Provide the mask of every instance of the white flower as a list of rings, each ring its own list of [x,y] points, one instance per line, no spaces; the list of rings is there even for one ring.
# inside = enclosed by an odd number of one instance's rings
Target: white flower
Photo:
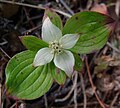
[[[79,35],[77,34],[67,34],[63,36],[62,37],[62,33],[60,29],[53,24],[52,23],[48,17],[47,17],[43,23],[42,28],[42,39],[49,44],[49,46],[41,49],[37,52],[36,56],[35,56],[33,64],[35,67],[38,66],[44,65],[52,61],[53,60],[56,67],[60,68],[61,70],[65,71],[66,74],[70,77],[72,75],[73,69],[75,62],[75,60],[73,54],[69,51],[67,50],[73,47],[75,45],[79,38]]]

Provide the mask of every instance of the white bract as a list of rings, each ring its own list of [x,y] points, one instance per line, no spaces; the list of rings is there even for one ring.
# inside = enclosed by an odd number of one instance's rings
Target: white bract
[[[56,67],[60,68],[61,70],[65,71],[66,74],[70,77],[72,75],[73,69],[75,62],[75,60],[73,54],[69,51],[67,50],[73,47],[75,45],[79,38],[79,35],[77,34],[67,34],[63,36],[62,37],[62,33],[60,29],[53,24],[52,23],[48,17],[47,17],[43,23],[42,28],[42,39],[49,44],[49,46],[41,49],[37,52],[36,56],[35,56],[33,64],[35,67],[38,66],[44,65],[52,61],[52,59]]]

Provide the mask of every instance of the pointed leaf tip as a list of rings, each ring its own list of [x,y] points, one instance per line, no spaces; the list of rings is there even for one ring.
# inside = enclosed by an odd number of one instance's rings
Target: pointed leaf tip
[[[40,39],[34,36],[24,36],[20,37],[21,41],[26,48],[32,51],[35,51],[36,52],[40,49],[44,47],[47,47],[49,45],[47,43]]]
[[[76,33],[81,34],[79,38],[79,39],[75,45],[71,50],[72,51],[76,53],[85,54],[87,54],[100,49],[105,45],[109,36],[111,31],[112,31],[114,26],[111,26],[115,24],[114,22],[115,22],[110,16],[97,12],[81,12],[79,13],[78,13],[72,16],[66,23],[63,29],[63,34],[72,34]]]
[[[52,23],[57,26],[61,31],[63,27],[61,18],[60,17],[55,11],[50,8],[46,8],[44,16],[44,18],[49,17]]]

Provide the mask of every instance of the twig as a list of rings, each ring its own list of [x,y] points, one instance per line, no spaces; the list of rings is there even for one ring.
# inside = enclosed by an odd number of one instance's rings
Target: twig
[[[76,76],[74,84],[75,82],[76,85],[74,91],[74,97],[73,95],[74,103],[74,108],[77,108],[77,84],[78,72],[75,72],[75,78]]]
[[[77,82],[77,96],[78,98],[81,94],[81,86],[80,82]],[[74,99],[72,97],[70,101],[68,104],[68,106],[72,104],[74,101]],[[78,103],[77,102],[77,104],[78,104]]]
[[[21,103],[19,107],[20,108],[26,108],[26,104],[25,103]]]
[[[88,74],[90,83],[96,98],[101,106],[102,108],[106,108],[103,102],[101,101],[96,92],[96,89],[93,83],[92,78],[89,67],[87,58],[86,56],[85,62]]]
[[[25,8],[23,8],[25,12],[26,17],[28,21],[31,25],[33,27],[35,27],[35,25],[32,20],[29,19],[32,19],[28,16],[30,16],[28,10]]]
[[[15,108],[18,108],[18,101],[16,101],[16,105]]]
[[[5,0],[0,0],[0,2],[5,3],[9,3],[10,4],[22,6],[34,8],[38,9],[42,9],[45,10],[46,8],[39,4],[38,6],[24,3],[17,2]],[[53,11],[58,12],[58,13],[63,15],[67,17],[71,17],[71,15],[60,10],[54,9],[52,9]]]
[[[1,48],[0,49],[2,52],[3,53],[10,59],[12,58]]]
[[[120,13],[120,1],[118,0],[117,0],[115,8],[115,11],[118,17],[119,17]]]
[[[114,98],[110,105],[110,108],[112,108],[118,97],[120,93],[119,91]]]
[[[29,19],[29,20],[24,22],[24,24],[29,23],[29,21],[39,19],[42,17],[39,15],[35,16],[34,16]]]
[[[35,27],[28,30],[23,31],[22,34],[30,33],[31,32],[41,27],[41,24],[40,24]]]
[[[9,108],[14,108],[15,107],[17,103],[15,103]]]
[[[107,42],[107,45],[115,51],[120,54],[120,50],[113,46],[111,43]]]
[[[71,89],[67,95],[63,98],[61,99],[56,99],[55,102],[63,102],[67,100],[70,96],[74,90],[76,86],[77,79],[77,75],[75,73],[75,76],[72,88]]]
[[[79,75],[80,73],[81,85],[82,89],[84,98],[84,108],[87,108],[87,99],[85,91],[85,87],[83,77],[82,73],[80,71]]]
[[[6,39],[2,38],[4,39],[0,39],[4,41],[0,43],[0,46],[2,46],[8,43]]]
[[[2,100],[2,84],[0,82],[0,108],[4,108],[1,106],[3,105]]]
[[[59,0],[61,3],[68,11],[71,15],[74,15],[74,13],[64,1],[65,0]]]
[[[48,108],[48,104],[46,94],[44,95],[45,107],[46,108]]]
[[[115,6],[115,3],[110,3],[106,5],[107,7],[114,6]]]
[[[92,108],[92,106],[95,106],[95,105],[100,104],[97,101],[93,101],[93,102],[87,102],[87,106],[89,106],[89,108]],[[83,107],[84,106],[84,103],[80,103],[78,104],[78,107]],[[91,106],[91,107],[90,107]],[[71,107],[72,108],[72,107]]]

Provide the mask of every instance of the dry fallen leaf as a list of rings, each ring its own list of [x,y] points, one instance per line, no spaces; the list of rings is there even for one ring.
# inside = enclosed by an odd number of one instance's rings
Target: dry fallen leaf
[[[103,3],[99,4],[95,4],[94,7],[91,8],[91,12],[92,11],[98,12],[104,14],[108,14],[107,6]]]
[[[114,83],[110,75],[107,74],[102,77],[100,78],[97,78],[96,85],[99,90],[103,92],[106,92],[112,90],[114,87]]]
[[[114,81],[115,87],[114,91],[115,89],[115,91],[120,90],[120,67],[116,67],[113,71],[112,77]]]
[[[16,14],[18,12],[19,6],[18,5],[4,4],[0,3],[0,9],[2,17],[9,18]]]

